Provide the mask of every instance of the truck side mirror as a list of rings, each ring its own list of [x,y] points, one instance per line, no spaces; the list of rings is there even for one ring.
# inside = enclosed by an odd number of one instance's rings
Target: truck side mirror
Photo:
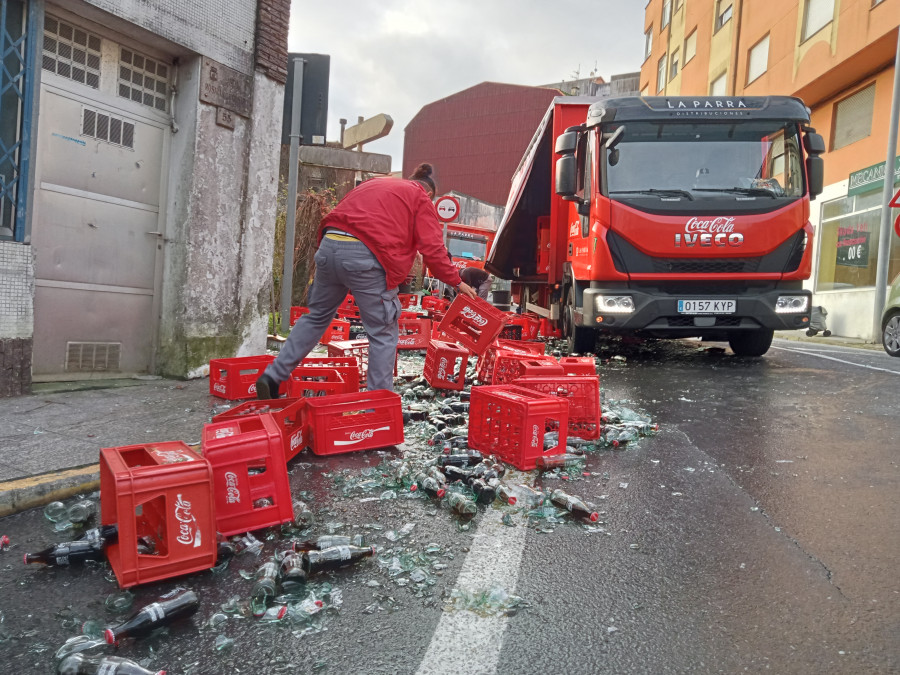
[[[577,182],[576,168],[577,170],[576,158],[574,154],[567,154],[557,159],[556,163],[555,190],[556,194],[568,201],[576,200]]]
[[[555,145],[555,153],[560,155],[573,154],[576,150],[578,139],[578,132],[566,132],[557,137]]]
[[[809,156],[806,161],[806,165],[808,181],[808,187],[810,199],[813,200],[818,195],[822,193],[824,184],[824,162],[821,156],[813,154]]]
[[[823,138],[819,133],[809,132],[804,135],[803,142],[807,154],[819,155],[825,152],[825,144]]]

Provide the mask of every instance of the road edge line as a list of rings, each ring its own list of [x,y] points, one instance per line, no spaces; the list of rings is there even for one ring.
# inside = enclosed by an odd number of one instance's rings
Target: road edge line
[[[88,490],[96,490],[99,486],[99,464],[90,464],[85,466],[0,482],[0,518],[38,506],[69,497]]]

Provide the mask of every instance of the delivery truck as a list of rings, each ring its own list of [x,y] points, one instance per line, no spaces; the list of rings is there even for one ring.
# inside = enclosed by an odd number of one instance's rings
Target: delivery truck
[[[494,275],[511,281],[515,303],[556,323],[574,352],[593,352],[598,332],[659,338],[693,337],[728,342],[735,355],[760,356],[768,350],[775,330],[805,330],[809,324],[812,294],[802,287],[811,272],[813,230],[809,222],[810,202],[822,191],[824,140],[810,126],[810,112],[800,99],[783,96],[745,97],[625,97],[601,99],[557,96],[545,114],[514,175],[506,210],[484,267]]]

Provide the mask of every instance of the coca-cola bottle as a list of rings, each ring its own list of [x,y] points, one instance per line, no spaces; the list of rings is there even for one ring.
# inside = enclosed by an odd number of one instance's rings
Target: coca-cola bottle
[[[538,469],[545,470],[551,470],[557,468],[565,468],[579,465],[585,461],[585,456],[565,453],[564,453],[556,455],[544,456],[536,458],[536,465]]]
[[[442,468],[448,482],[460,481],[467,482],[474,476],[470,470],[459,467],[455,465],[448,465]]]
[[[77,652],[67,657],[60,662],[57,669],[58,675],[165,675],[166,671],[162,670],[155,672],[144,668],[135,662],[125,658],[113,656],[104,656],[97,658],[91,658]]]
[[[280,570],[282,585],[285,590],[289,590],[293,586],[305,584],[307,580],[307,575],[303,565],[303,554],[295,552],[289,552],[282,558]]]
[[[483,456],[478,450],[470,450],[464,453],[460,453],[441,455],[437,460],[438,466],[453,466],[462,467],[473,466],[483,461]]]
[[[82,563],[89,560],[99,561],[105,558],[102,544],[96,544],[85,540],[57,544],[44,550],[34,553],[25,553],[24,558],[25,564],[40,563],[48,565],[64,566]]]
[[[347,535],[323,535],[317,538],[315,548],[321,550],[337,546],[346,546],[350,545],[354,546],[361,547],[366,545],[365,539],[365,535],[361,534],[351,536]]]
[[[435,466],[430,466],[427,471],[427,475],[435,480],[442,488],[446,489],[446,483],[447,479],[445,475],[443,474],[439,468]]]
[[[193,591],[188,590],[179,592],[172,597],[163,596],[160,600],[144,607],[128,620],[116,627],[107,629],[104,634],[108,644],[116,644],[122,638],[128,637],[137,638],[146,636],[156,629],[170,624],[180,619],[186,618],[194,614],[199,609],[199,599]]]
[[[309,575],[319,572],[340,568],[354,563],[367,557],[374,556],[376,552],[375,547],[337,546],[318,551],[309,551],[304,554],[304,568]]]
[[[117,541],[118,535],[117,524],[111,524],[109,525],[102,525],[96,528],[92,528],[84,531],[83,535],[77,541],[87,541],[95,545],[106,546]]]
[[[251,591],[251,601],[250,599],[251,610],[255,616],[260,616],[265,612],[269,599],[276,596],[279,573],[279,566],[274,560],[270,560],[262,565],[256,572],[254,585]]]
[[[432,477],[421,473],[416,476],[415,481],[410,489],[414,491],[420,490],[430,497],[435,498],[441,498],[445,495],[445,490],[441,484]]]
[[[453,512],[462,517],[467,518],[473,517],[477,512],[477,508],[475,503],[464,495],[455,492],[449,494],[447,498],[447,503]]]
[[[553,504],[570,512],[575,516],[587,518],[593,522],[598,520],[599,514],[590,510],[588,506],[581,500],[577,497],[568,494],[561,490],[556,489],[551,494],[550,499]]]
[[[545,495],[540,491],[523,484],[517,484],[512,489],[517,498],[517,501],[521,502],[526,506],[530,508],[535,508],[543,503],[545,499]]]
[[[504,484],[497,485],[497,497],[501,500],[511,505],[514,505],[518,502],[517,497],[512,489]]]
[[[497,492],[495,488],[484,480],[480,478],[471,478],[468,483],[469,485],[475,493],[477,503],[490,504],[496,499]]]

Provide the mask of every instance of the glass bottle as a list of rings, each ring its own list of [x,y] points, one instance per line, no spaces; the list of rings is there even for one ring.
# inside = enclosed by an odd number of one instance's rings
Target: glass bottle
[[[64,566],[82,563],[89,560],[99,561],[105,559],[102,545],[97,545],[85,540],[57,544],[44,550],[34,553],[26,553],[24,557],[25,564],[40,563],[47,565]]]
[[[599,513],[591,511],[583,501],[576,497],[568,494],[561,490],[554,490],[551,494],[550,499],[553,504],[559,507],[567,510],[575,516],[587,518],[595,523],[599,518]]]
[[[308,575],[323,571],[335,569],[349,565],[365,558],[374,556],[376,552],[375,547],[337,546],[318,551],[309,551],[304,554],[304,568]]]
[[[165,675],[166,670],[155,671],[148,670],[131,660],[115,656],[105,656],[97,658],[91,658],[77,652],[67,657],[60,662],[57,668],[58,675]]]
[[[477,512],[476,504],[472,500],[461,494],[453,492],[448,495],[447,499],[447,503],[451,510],[458,515],[466,518],[473,517]]]
[[[186,618],[194,614],[199,609],[199,599],[193,591],[181,591],[172,597],[152,603],[144,607],[128,620],[116,627],[107,629],[105,635],[108,644],[117,644],[120,639],[124,637],[138,638],[147,636],[156,629],[170,624],[180,619]]]

